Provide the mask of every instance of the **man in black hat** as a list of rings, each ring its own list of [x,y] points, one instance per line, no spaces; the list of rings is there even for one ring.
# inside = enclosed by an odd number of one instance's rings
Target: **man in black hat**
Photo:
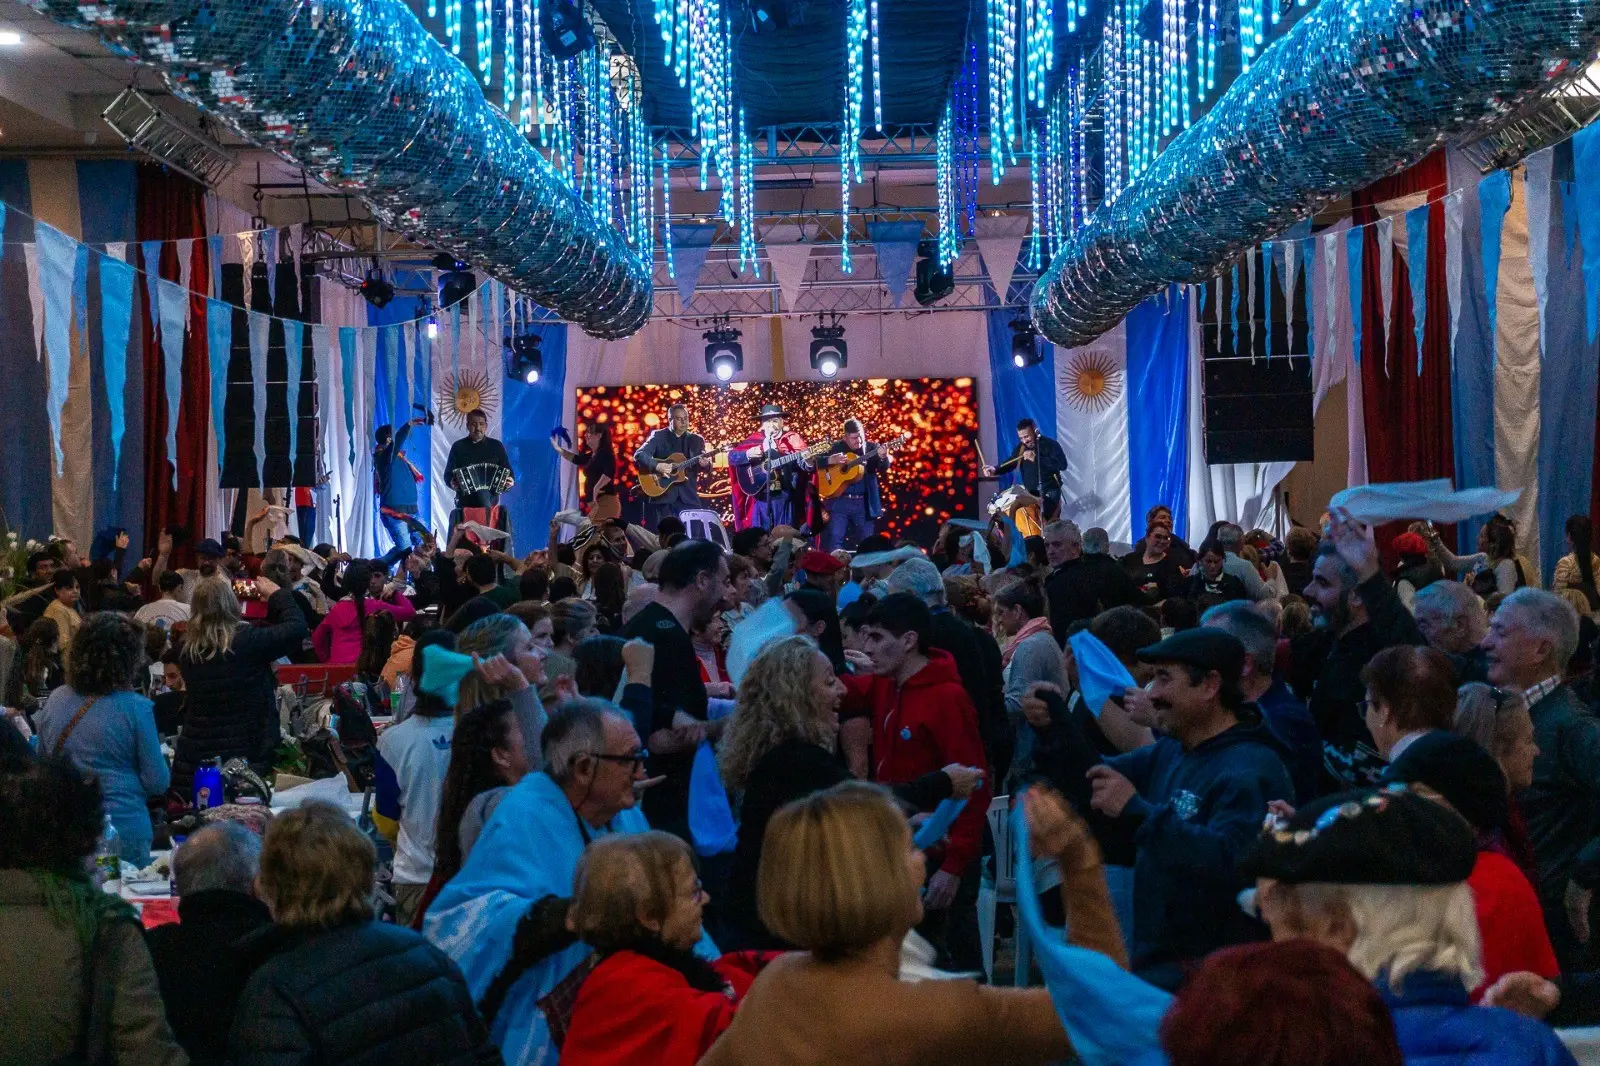
[[[770,529],[784,525],[800,528],[808,523],[808,493],[814,464],[803,456],[785,461],[785,457],[805,452],[807,444],[803,435],[786,428],[786,414],[777,404],[766,404],[759,411],[760,428],[730,450],[728,457],[737,484],[744,497],[754,502],[747,508],[751,525]]]
[[[1135,717],[1151,716],[1165,734],[1156,743],[1110,759],[1088,771],[1092,806],[1132,833],[1137,850],[1134,879],[1134,926],[1130,956],[1134,972],[1151,983],[1170,990],[1181,984],[1187,966],[1220,947],[1261,938],[1261,927],[1239,912],[1233,901],[1246,884],[1236,871],[1237,859],[1257,834],[1270,802],[1294,796],[1289,774],[1271,736],[1256,718],[1241,723],[1240,712],[1246,705],[1239,685],[1246,652],[1236,637],[1217,629],[1192,629],[1140,650],[1137,657],[1154,668],[1148,688],[1127,690],[1127,707]]]

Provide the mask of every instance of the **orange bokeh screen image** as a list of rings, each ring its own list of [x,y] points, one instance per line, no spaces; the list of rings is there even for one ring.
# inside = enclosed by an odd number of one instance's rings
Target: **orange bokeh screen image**
[[[877,530],[894,538],[909,537],[928,544],[947,519],[976,517],[978,458],[973,443],[978,431],[977,392],[972,378],[923,378],[716,384],[600,386],[576,389],[575,418],[582,428],[610,426],[619,467],[618,479],[629,490],[637,483],[631,456],[653,430],[665,425],[668,405],[681,402],[688,407],[693,431],[705,438],[708,449],[740,442],[758,428],[757,413],[764,404],[777,404],[785,411],[789,426],[811,443],[841,438],[843,420],[854,416],[864,424],[869,441],[889,440],[904,433],[911,436],[880,481],[884,506]],[[714,469],[700,478],[701,495],[730,522],[732,514],[728,468],[720,456]]]

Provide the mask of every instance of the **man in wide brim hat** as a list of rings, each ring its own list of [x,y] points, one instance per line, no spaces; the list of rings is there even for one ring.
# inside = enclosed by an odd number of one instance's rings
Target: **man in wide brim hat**
[[[810,522],[808,499],[812,466],[806,459],[770,473],[759,466],[763,461],[807,449],[803,435],[785,428],[785,412],[781,406],[769,402],[758,409],[759,428],[728,452],[738,528],[757,526],[770,529],[780,525],[804,526]]]

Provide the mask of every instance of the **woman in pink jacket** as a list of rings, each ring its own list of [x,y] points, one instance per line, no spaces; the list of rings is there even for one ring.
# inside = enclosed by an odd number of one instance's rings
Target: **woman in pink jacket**
[[[335,604],[313,633],[313,648],[323,662],[336,665],[354,664],[360,656],[365,619],[369,611],[382,610],[393,614],[397,623],[402,624],[416,613],[408,598],[398,592],[391,594],[387,599],[381,598],[384,573],[366,561],[355,561],[347,567],[341,583],[345,596]]]

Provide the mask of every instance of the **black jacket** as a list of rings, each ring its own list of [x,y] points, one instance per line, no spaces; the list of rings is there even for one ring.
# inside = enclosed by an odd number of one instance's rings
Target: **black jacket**
[[[184,796],[189,792],[194,771],[204,759],[244,756],[254,763],[269,764],[280,737],[273,661],[298,652],[307,634],[305,619],[290,590],[279,588],[268,601],[268,626],[239,628],[229,652],[203,661],[180,655],[179,663],[186,690],[184,727],[175,751],[171,785]]]
[[[1250,599],[1243,581],[1235,575],[1223,573],[1216,582],[1209,582],[1203,572],[1197,569],[1176,588],[1175,595],[1197,601],[1205,596],[1219,596],[1224,602]]]
[[[1010,456],[996,467],[997,473],[1003,474],[1015,469],[1018,473],[1022,486],[1033,495],[1041,496],[1045,493],[1060,493],[1063,475],[1067,467],[1067,460],[1060,444],[1055,439],[1039,436],[1035,450],[1037,461],[1031,462],[1023,459],[1023,449],[1020,442]]]
[[[1356,588],[1367,610],[1368,622],[1336,637],[1322,627],[1293,641],[1291,683],[1299,697],[1305,700],[1323,740],[1324,790],[1328,792],[1376,784],[1387,764],[1377,750],[1359,708],[1367,690],[1360,672],[1378,652],[1392,646],[1427,644],[1409,611],[1401,603],[1388,577],[1379,573]]]
[[[237,1066],[341,1064],[380,1066],[464,1066],[502,1061],[476,1011],[468,987],[454,963],[417,932],[378,922],[365,920],[325,930],[295,931],[272,925],[247,938],[243,946],[251,960],[259,962],[240,997],[229,1039],[228,1062]]]
[[[1058,642],[1064,646],[1068,630],[1073,622],[1092,618],[1104,610],[1123,605],[1143,606],[1151,602],[1120,563],[1107,554],[1084,554],[1055,568],[1046,580],[1046,591],[1051,628]]]
[[[181,899],[178,905],[180,923],[161,925],[145,933],[169,1023],[194,1066],[224,1062],[231,1020],[249,974],[236,942],[270,924],[270,915],[264,903],[241,892],[221,889],[194,893]]]
[[[654,702],[652,722],[638,723],[640,735],[647,745],[651,733],[671,728],[673,717],[679,711],[703,722],[708,716],[708,698],[690,635],[665,606],[649,603],[632,618],[621,634],[624,639],[640,638],[656,646],[656,656],[650,685]],[[688,839],[688,794],[693,752],[651,756],[649,767],[650,775],[664,775],[667,779],[644,793],[641,806],[651,826]]]

